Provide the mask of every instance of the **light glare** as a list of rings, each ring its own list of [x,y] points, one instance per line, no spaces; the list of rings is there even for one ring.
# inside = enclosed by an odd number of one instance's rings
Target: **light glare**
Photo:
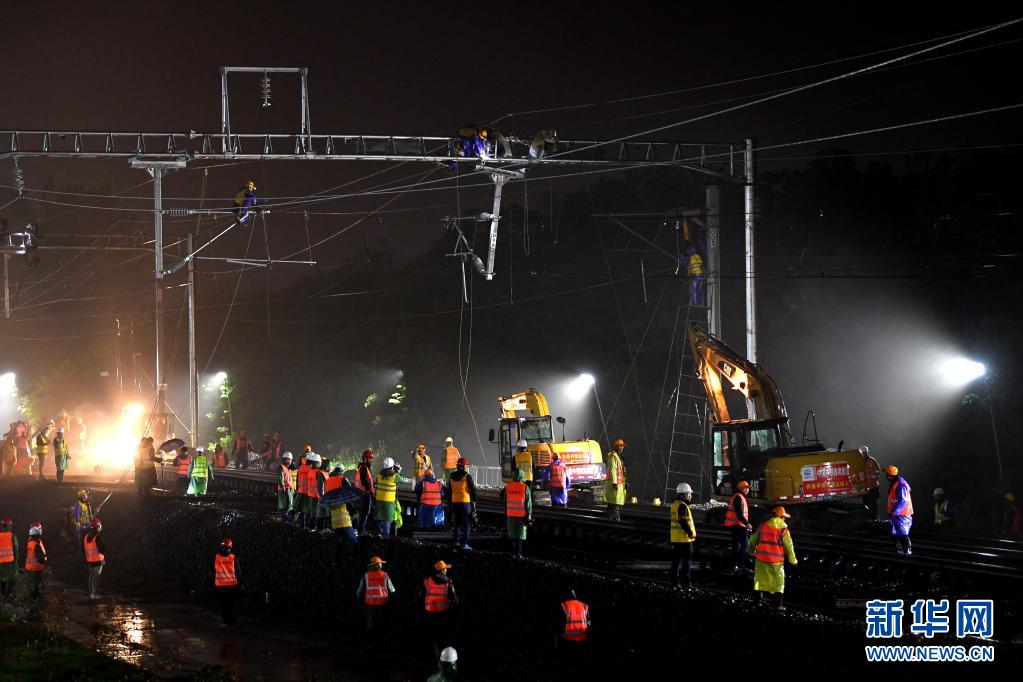
[[[569,397],[576,401],[584,399],[595,383],[595,378],[590,374],[584,373],[567,384],[566,388],[566,392]]]
[[[940,370],[946,384],[952,386],[963,386],[982,376],[986,373],[986,367],[981,363],[964,358],[954,358],[946,361],[942,364]]]

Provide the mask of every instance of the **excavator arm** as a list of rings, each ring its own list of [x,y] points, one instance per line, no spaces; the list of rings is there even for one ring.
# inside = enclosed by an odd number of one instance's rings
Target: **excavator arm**
[[[694,323],[690,322],[688,336],[696,367],[696,374],[704,386],[714,421],[718,423],[731,421],[723,388],[726,384],[743,395],[750,411],[749,418],[755,420],[783,418],[787,420],[787,413],[782,396],[773,378],[759,366],[749,362],[721,341]]]
[[[532,416],[541,417],[550,415],[547,402],[543,393],[538,391],[534,388],[530,388],[525,391],[519,392],[507,397],[498,397],[501,409],[502,418],[516,418],[519,412],[527,412]]]

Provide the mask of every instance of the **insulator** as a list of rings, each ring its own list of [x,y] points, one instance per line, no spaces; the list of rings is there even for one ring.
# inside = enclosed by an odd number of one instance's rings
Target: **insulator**
[[[270,97],[271,99],[271,86],[269,74],[264,74],[261,80],[262,106],[263,108],[267,108],[271,106]]]
[[[24,173],[15,159],[13,173],[13,183],[18,196],[23,196],[25,187]]]

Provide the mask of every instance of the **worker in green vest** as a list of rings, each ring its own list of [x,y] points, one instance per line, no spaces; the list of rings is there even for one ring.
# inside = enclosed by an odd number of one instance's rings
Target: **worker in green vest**
[[[203,447],[197,447],[191,461],[189,469],[190,484],[188,493],[197,496],[206,495],[208,482],[213,478],[212,469],[208,460]]]

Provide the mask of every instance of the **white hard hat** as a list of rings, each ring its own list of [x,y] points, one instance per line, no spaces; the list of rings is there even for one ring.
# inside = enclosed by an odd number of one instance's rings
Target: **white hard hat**
[[[41,534],[42,530],[42,526],[33,525],[29,527],[28,535],[32,536]]]
[[[195,450],[198,453],[204,453],[205,451],[205,449],[204,448],[200,446],[201,447],[196,447]]]
[[[526,440],[524,439],[520,439],[517,443],[517,447],[520,448],[527,448],[528,444]]]
[[[382,462],[382,467],[385,469],[392,468],[395,463],[393,458],[387,457]]]
[[[457,662],[457,653],[455,649],[451,647],[446,647],[441,653],[440,662],[453,663]]]
[[[453,442],[453,437],[449,436],[444,441],[450,443]]]
[[[680,494],[687,493],[692,493],[693,491],[691,487],[688,483],[683,483],[678,484],[676,488],[676,492]]]
[[[289,451],[283,452],[282,459],[293,459],[293,454]]]
[[[314,452],[311,452],[306,455],[307,462],[318,463],[322,461],[320,455]]]
[[[859,448],[859,452],[863,457],[869,456],[869,447],[865,445],[864,445]]]
[[[938,495],[938,494],[942,494],[942,495],[946,492],[940,487],[936,488],[935,487],[933,494]]]

